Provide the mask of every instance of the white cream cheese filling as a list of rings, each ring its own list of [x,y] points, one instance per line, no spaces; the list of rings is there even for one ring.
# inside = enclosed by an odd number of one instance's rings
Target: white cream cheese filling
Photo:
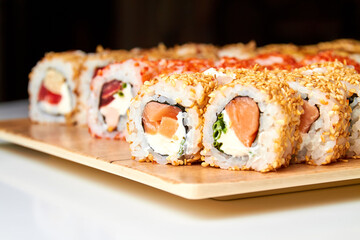
[[[252,154],[251,153],[251,147],[247,147],[239,140],[234,131],[231,127],[232,124],[226,110],[223,110],[222,112],[225,125],[227,129],[226,133],[222,132],[220,138],[216,141],[223,144],[220,148],[224,153],[234,156],[238,157],[248,155]]]
[[[68,86],[65,81],[61,86],[59,95],[61,95],[61,99],[59,103],[57,104],[52,104],[45,101],[40,101],[39,104],[40,109],[45,112],[51,114],[60,114],[64,115],[70,113],[72,110],[72,105],[70,89],[69,90]]]
[[[164,155],[174,156],[175,155],[182,155],[182,152],[184,152],[184,143],[185,139],[186,131],[184,124],[183,125],[184,114],[183,112],[179,112],[177,116],[177,120],[178,126],[177,130],[172,138],[168,138],[158,133],[154,134],[149,134],[145,133],[145,136],[146,140],[151,148],[157,153]]]
[[[58,71],[54,69],[51,68],[46,71],[46,74],[44,78],[43,83],[46,89],[47,89],[53,93],[57,94],[61,94],[61,89],[62,85],[66,82],[66,80],[63,74]]]
[[[130,105],[130,102],[133,96],[132,91],[130,84],[127,83],[125,88],[124,88],[120,91],[122,92],[121,96],[117,93],[113,94],[114,99],[108,104],[100,108],[100,112],[104,117],[107,128],[114,128],[118,125],[119,119],[120,116],[125,115]]]

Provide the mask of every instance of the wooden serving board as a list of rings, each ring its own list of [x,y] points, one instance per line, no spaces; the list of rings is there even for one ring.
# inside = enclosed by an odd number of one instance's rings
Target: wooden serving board
[[[325,166],[311,166],[300,164],[281,169],[276,172],[262,173],[247,171],[231,171],[197,165],[187,166],[176,166],[147,163],[140,163],[131,159],[128,144],[123,141],[115,141],[91,138],[86,127],[71,127],[53,124],[43,125],[31,123],[29,119],[0,121],[0,138],[10,142],[43,152],[78,163],[114,174],[151,186],[188,199],[195,199],[214,198],[227,199],[257,196],[337,186],[360,183],[360,159],[352,159],[347,162],[340,162]]]

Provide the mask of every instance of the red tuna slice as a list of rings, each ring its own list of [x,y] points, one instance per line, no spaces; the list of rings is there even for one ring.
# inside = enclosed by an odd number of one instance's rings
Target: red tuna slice
[[[114,99],[113,95],[117,92],[122,89],[122,81],[117,80],[113,80],[104,84],[102,88],[100,99],[100,108],[107,105]]]
[[[50,91],[42,84],[39,91],[38,96],[38,101],[44,101],[54,105],[58,104],[61,100],[62,96],[58,94],[56,94]]]

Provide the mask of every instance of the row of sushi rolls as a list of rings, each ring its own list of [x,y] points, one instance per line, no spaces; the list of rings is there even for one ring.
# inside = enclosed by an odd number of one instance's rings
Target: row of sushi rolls
[[[223,46],[208,44],[189,43],[168,48],[162,44],[150,49],[110,50],[99,46],[93,54],[80,51],[48,52],[30,72],[28,89],[30,98],[29,115],[31,121],[40,124],[63,124],[88,128],[90,135],[94,137],[120,141],[126,140],[129,144],[132,157],[135,161],[177,165],[189,165],[200,162],[203,167],[214,167],[231,170],[252,170],[260,172],[269,172],[294,164],[326,165],[338,161],[349,161],[360,156],[360,41],[349,39],[339,39],[312,45],[274,44],[257,47],[255,42],[231,44]]]

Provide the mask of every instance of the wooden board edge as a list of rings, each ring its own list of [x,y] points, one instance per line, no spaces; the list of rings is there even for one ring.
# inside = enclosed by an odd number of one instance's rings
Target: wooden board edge
[[[16,135],[0,129],[0,139],[22,146],[48,154],[80,164],[100,170],[122,177],[159,189],[184,198],[190,199],[194,199],[193,193],[196,192],[196,187],[192,184],[172,183],[146,173],[119,165],[95,159],[94,158],[74,153],[68,150],[39,141]]]
[[[169,182],[165,180],[138,170],[99,160],[92,157],[74,153],[66,149],[18,135],[12,133],[5,130],[0,129],[0,138],[13,143],[58,157],[77,163],[103,171],[122,177],[168,192],[175,195],[188,199],[197,200],[211,198],[219,198],[227,196],[244,196],[254,194],[265,195],[274,194],[274,192],[286,192],[290,189],[294,191],[301,191],[305,189],[311,189],[316,185],[320,186],[322,183],[325,188],[327,183],[334,183],[354,179],[360,179],[360,169],[344,170],[333,172],[316,173],[310,174],[305,178],[301,175],[297,175],[285,178],[286,180],[280,178],[271,180],[265,179],[249,182],[211,183],[195,184],[177,183]]]
[[[277,192],[280,193],[310,190],[318,188],[325,188],[329,186],[342,185],[348,181],[355,181],[360,182],[360,169],[348,169],[344,170],[339,170],[335,172],[324,172],[307,174],[305,179],[303,175],[297,175],[286,177],[286,179],[279,178],[270,180],[266,179],[258,180],[250,182],[228,183],[219,183],[207,184],[202,187],[197,189],[198,191],[195,195],[207,198],[218,198],[244,195],[242,197],[250,196],[253,194],[258,196],[263,195],[271,195]]]
[[[360,179],[350,179],[352,180],[347,180],[341,181],[331,182],[316,184],[307,185],[295,187],[291,187],[287,188],[271,190],[255,192],[241,194],[229,195],[220,197],[216,197],[212,198],[212,199],[220,201],[227,201],[248,198],[250,198],[266,196],[282,194],[287,193],[291,193],[307,191],[323,189],[327,188],[331,188],[345,186],[360,184]]]

